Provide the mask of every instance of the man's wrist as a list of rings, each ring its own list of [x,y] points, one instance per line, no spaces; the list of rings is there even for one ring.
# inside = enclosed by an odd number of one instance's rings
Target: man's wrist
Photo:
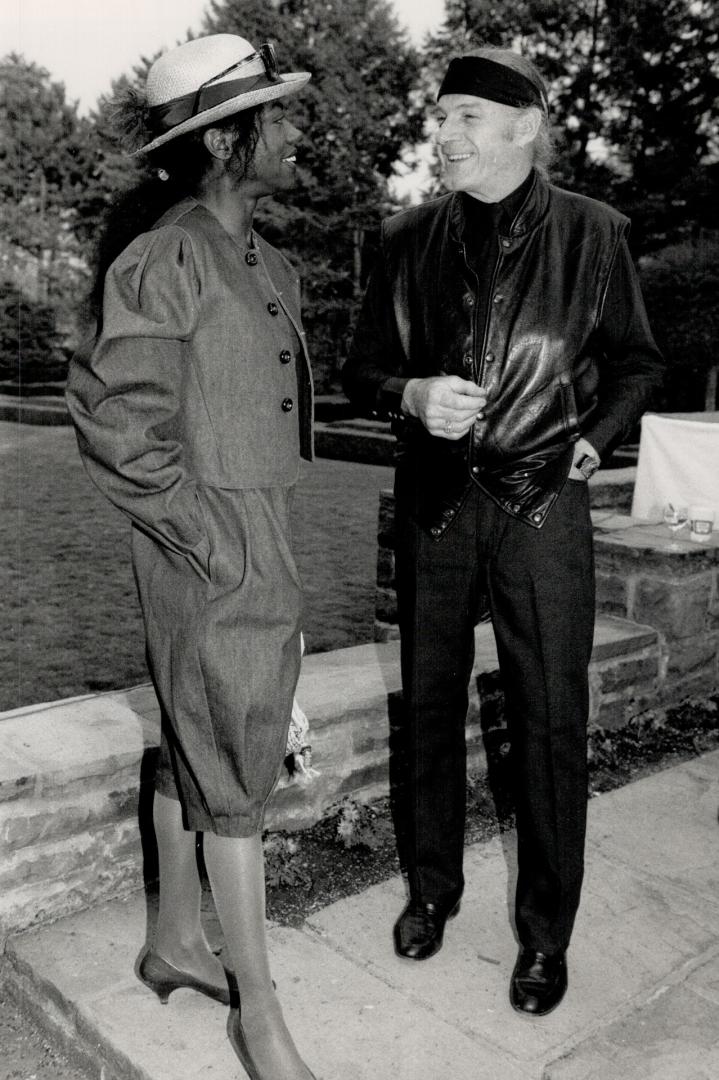
[[[419,379],[409,379],[405,385],[402,396],[401,407],[403,413],[411,416],[416,417],[417,413],[415,399],[415,392]]]
[[[575,463],[575,467],[582,475],[587,481],[596,473],[601,463],[597,457],[585,452],[579,457]]]

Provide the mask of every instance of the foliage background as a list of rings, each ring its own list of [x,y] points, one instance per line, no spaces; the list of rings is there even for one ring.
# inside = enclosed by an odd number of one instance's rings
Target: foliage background
[[[711,0],[447,0],[445,24],[418,49],[412,48],[386,0],[210,0],[201,32],[236,32],[254,42],[274,40],[284,69],[311,70],[313,77],[306,91],[292,101],[305,136],[300,155],[301,184],[288,200],[261,204],[260,230],[293,259],[303,279],[306,323],[319,391],[336,389],[363,284],[373,258],[380,219],[400,206],[390,182],[398,162],[409,161],[423,139],[425,106],[431,102],[448,56],[484,43],[516,47],[535,60],[548,80],[557,140],[556,182],[613,204],[632,218],[631,244],[642,269],[645,296],[658,339],[672,366],[667,408],[715,406],[715,347],[719,317],[719,123],[719,13]],[[64,88],[28,58],[11,55],[0,61],[0,282],[5,298],[0,308],[0,379],[16,384],[63,379],[63,365],[82,328],[86,296],[104,213],[139,177],[112,126],[113,98],[128,85],[141,86],[152,57],[138,57],[136,67],[110,88],[89,117],[79,117]]]

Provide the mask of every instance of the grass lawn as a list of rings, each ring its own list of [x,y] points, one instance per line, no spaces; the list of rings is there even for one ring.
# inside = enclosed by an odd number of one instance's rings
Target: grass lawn
[[[0,566],[4,586],[0,603],[6,632],[0,635],[0,711],[81,694],[130,686],[147,680],[143,636],[129,556],[129,523],[88,481],[79,459],[71,427],[46,427],[0,422]],[[308,651],[321,651],[371,640],[373,623],[378,492],[392,483],[392,469],[323,459],[304,467],[295,500],[295,548],[306,592],[305,637]]]

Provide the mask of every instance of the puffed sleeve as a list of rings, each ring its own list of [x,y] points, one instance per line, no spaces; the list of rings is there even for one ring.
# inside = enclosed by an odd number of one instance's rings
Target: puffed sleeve
[[[80,453],[91,479],[115,505],[128,514],[139,527],[169,547],[189,557],[199,571],[206,574],[208,548],[193,482],[185,471],[177,417],[188,372],[185,343],[191,338],[198,316],[199,286],[191,242],[186,233],[173,225],[137,237],[110,267],[105,280],[101,329],[93,341],[79,351],[70,364],[66,398],[77,432]]]

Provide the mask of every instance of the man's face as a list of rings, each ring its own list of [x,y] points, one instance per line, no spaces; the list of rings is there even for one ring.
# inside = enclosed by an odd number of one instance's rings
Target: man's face
[[[527,160],[516,130],[520,112],[512,107],[472,95],[448,94],[439,99],[436,114],[439,124],[435,139],[438,147],[444,185],[448,190],[472,192],[487,202],[502,197],[508,181],[512,181]]]
[[[253,182],[259,189],[259,195],[268,195],[293,188],[296,180],[296,171],[295,156],[297,145],[301,138],[301,132],[291,123],[286,114],[282,101],[268,103],[262,110],[259,120],[259,136],[253,156],[246,173],[240,180]]]

